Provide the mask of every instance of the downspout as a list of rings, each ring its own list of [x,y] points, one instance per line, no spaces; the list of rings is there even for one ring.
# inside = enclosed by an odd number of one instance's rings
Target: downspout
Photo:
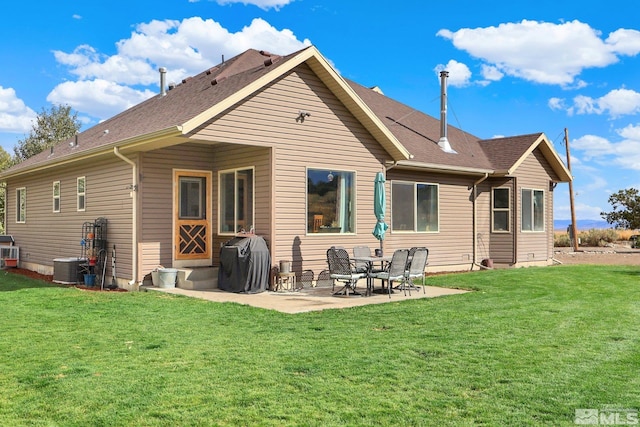
[[[484,176],[479,179],[473,183],[473,218],[472,222],[473,236],[473,265],[478,267],[482,269],[487,269],[489,268],[482,265],[477,262],[477,247],[478,243],[477,232],[477,186],[481,183],[488,178],[489,174],[485,172]]]
[[[135,285],[137,276],[137,266],[138,262],[137,251],[137,208],[138,202],[136,193],[138,189],[137,178],[138,178],[137,165],[136,163],[120,153],[118,147],[114,147],[114,154],[127,163],[132,166],[132,183],[130,187],[133,200],[132,201],[132,279],[128,284],[132,286]]]

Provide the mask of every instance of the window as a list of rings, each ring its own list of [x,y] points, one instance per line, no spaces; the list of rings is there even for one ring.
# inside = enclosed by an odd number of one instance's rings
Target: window
[[[86,204],[86,181],[85,177],[77,177],[77,211],[84,211]]]
[[[510,229],[510,192],[509,188],[493,188],[492,207],[492,232],[508,232]]]
[[[391,196],[392,216],[391,227],[393,231],[424,232],[439,232],[439,187],[435,184],[393,181],[391,185],[392,192]]]
[[[204,177],[191,177],[181,176],[179,179],[179,200],[180,198],[179,215],[180,219],[206,219],[206,183]]]
[[[60,181],[54,181],[53,184],[52,196],[53,198],[53,212],[55,213],[59,213],[60,211]]]
[[[26,223],[26,188],[22,187],[16,189],[16,223]]]
[[[522,222],[521,227],[522,231],[544,231],[544,191],[540,190],[522,189]]]
[[[307,169],[307,234],[324,233],[355,233],[355,214],[354,210],[355,198],[355,173],[351,172],[316,169]]]
[[[251,167],[250,169],[241,169],[230,171],[224,171],[219,173],[219,232],[222,234],[232,234],[243,231],[250,231],[254,224],[254,171]]]

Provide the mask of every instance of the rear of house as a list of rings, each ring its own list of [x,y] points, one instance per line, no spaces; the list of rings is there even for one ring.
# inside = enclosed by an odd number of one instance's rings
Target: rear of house
[[[314,47],[283,57],[251,51],[184,81],[178,86],[110,119],[0,175],[7,184],[7,230],[21,247],[21,267],[52,274],[54,258],[82,255],[82,224],[100,217],[108,219],[108,247],[117,252],[115,273],[119,286],[135,288],[158,266],[189,267],[218,266],[220,246],[243,231],[262,236],[268,244],[274,266],[281,260],[290,260],[295,274],[316,279],[326,267],[326,249],[331,246],[380,245],[371,232],[376,221],[373,211],[373,184],[377,171],[386,174],[387,205],[386,220],[391,226],[383,243],[386,252],[413,246],[428,246],[430,271],[473,269],[485,258],[506,266],[549,264],[552,257],[553,187],[571,178],[543,133],[487,142],[447,125],[452,152],[444,152],[438,144],[440,122],[392,100],[376,91],[342,79]],[[106,275],[114,274],[111,263],[105,264]]]

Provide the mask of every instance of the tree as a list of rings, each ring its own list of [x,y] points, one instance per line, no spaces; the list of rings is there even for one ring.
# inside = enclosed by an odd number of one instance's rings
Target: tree
[[[614,224],[615,228],[630,229],[640,229],[640,192],[634,188],[621,190],[611,195],[607,201],[613,206],[613,212],[601,212],[601,216],[610,224]]]
[[[77,112],[72,112],[70,106],[64,105],[52,106],[50,110],[43,108],[37,117],[28,135],[23,139],[18,141],[18,145],[14,147],[15,161],[19,162],[23,161],[39,153],[61,141],[70,138],[79,131],[81,124],[77,117]]]

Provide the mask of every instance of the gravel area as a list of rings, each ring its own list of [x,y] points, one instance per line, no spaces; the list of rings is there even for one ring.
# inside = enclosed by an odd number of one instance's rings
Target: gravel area
[[[589,264],[612,265],[640,265],[640,249],[631,249],[628,245],[622,244],[614,244],[606,247],[580,247],[577,252],[570,248],[555,248],[555,254],[553,257],[564,264]]]

